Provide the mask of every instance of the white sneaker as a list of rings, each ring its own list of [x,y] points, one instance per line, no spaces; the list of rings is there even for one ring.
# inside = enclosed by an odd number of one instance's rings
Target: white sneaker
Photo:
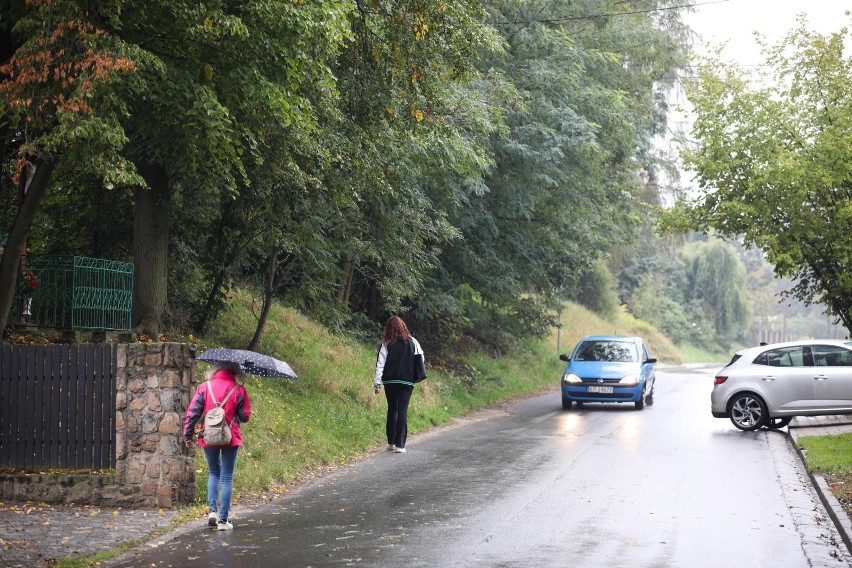
[[[395,448],[396,447],[392,444],[388,444],[386,448],[387,451],[393,451]]]
[[[407,449],[394,446],[393,448],[393,452],[396,453],[405,453]]]
[[[231,522],[227,521],[223,521],[219,520],[217,526],[217,530],[220,531],[224,531],[233,529],[233,526]]]
[[[218,520],[218,516],[217,512],[213,511],[211,511],[208,515],[208,517],[207,522],[208,526],[213,527],[217,526]]]

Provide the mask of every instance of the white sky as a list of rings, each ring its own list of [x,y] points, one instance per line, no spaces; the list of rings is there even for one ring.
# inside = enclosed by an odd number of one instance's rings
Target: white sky
[[[727,42],[723,55],[724,59],[734,61],[744,68],[763,65],[765,60],[755,39],[754,31],[761,33],[771,45],[782,39],[789,31],[795,28],[797,15],[803,13],[807,20],[807,29],[823,34],[828,34],[839,31],[844,26],[852,28],[852,17],[845,14],[847,10],[852,11],[852,0],[689,0],[684,2],[696,5],[691,12],[682,12],[683,21],[700,36],[701,42],[693,47],[696,54],[709,54],[712,48]],[[671,95],[673,106],[669,119],[670,128],[688,133],[690,120],[680,111],[680,107],[690,108],[682,91],[676,90]],[[694,186],[691,172],[683,171],[680,183],[688,188]],[[664,193],[663,198],[666,205],[671,205],[672,196]]]
[[[744,66],[761,64],[764,60],[752,32],[757,31],[765,35],[771,45],[782,38],[790,30],[796,27],[796,15],[804,13],[808,22],[808,29],[824,34],[836,32],[844,26],[850,26],[852,19],[844,13],[852,8],[852,1],[848,0],[694,0],[695,7],[693,13],[684,13],[684,21],[703,38],[705,44],[718,45],[728,40],[728,45],[724,52],[724,58],[736,61]],[[699,45],[695,51],[700,51]]]
[[[796,20],[797,14],[804,13],[807,20],[807,29],[826,35],[838,31],[844,26],[852,28],[852,17],[845,15],[846,10],[852,11],[852,0],[688,0],[692,4],[697,4],[692,13],[682,13],[684,22],[700,35],[705,46],[697,45],[693,49],[698,53],[709,53],[710,46],[717,46],[724,42],[728,42],[723,55],[724,59],[734,61],[743,67],[758,66],[766,62],[754,38],[755,30],[763,34],[770,46],[780,40],[791,30],[797,26]],[[692,184],[690,172],[682,172],[682,182],[688,186]],[[840,337],[845,336],[846,330],[836,327],[833,333]],[[684,119],[676,112],[675,121]],[[678,96],[680,105],[686,102]]]

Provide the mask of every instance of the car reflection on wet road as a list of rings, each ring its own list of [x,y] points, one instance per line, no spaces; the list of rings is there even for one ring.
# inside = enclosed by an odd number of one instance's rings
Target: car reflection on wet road
[[[109,566],[214,566],[259,568],[289,566],[448,566],[713,567],[737,565],[852,566],[849,555],[819,503],[783,431],[741,432],[710,416],[709,401],[715,367],[700,372],[658,368],[655,403],[640,412],[631,404],[585,404],[581,409],[563,410],[556,376],[553,391],[426,434],[410,436],[407,454],[381,453],[302,486],[264,508],[234,519],[233,532],[207,531],[203,522],[113,560]]]

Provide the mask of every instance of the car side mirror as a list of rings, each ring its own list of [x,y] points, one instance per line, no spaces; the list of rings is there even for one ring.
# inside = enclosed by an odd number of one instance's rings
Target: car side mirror
[[[649,357],[645,362],[646,363],[655,363],[657,362],[657,358],[653,357]]]
[[[570,361],[570,356],[566,354],[560,354],[559,357],[559,359],[566,362]]]

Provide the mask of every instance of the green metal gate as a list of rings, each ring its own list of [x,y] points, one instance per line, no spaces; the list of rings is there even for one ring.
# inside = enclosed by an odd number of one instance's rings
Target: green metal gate
[[[73,330],[125,331],[131,329],[133,280],[134,274],[132,263],[85,257],[54,257],[29,255],[26,259],[25,270],[34,274],[38,284],[31,294],[25,295],[19,290],[13,307],[12,320],[29,326]]]

